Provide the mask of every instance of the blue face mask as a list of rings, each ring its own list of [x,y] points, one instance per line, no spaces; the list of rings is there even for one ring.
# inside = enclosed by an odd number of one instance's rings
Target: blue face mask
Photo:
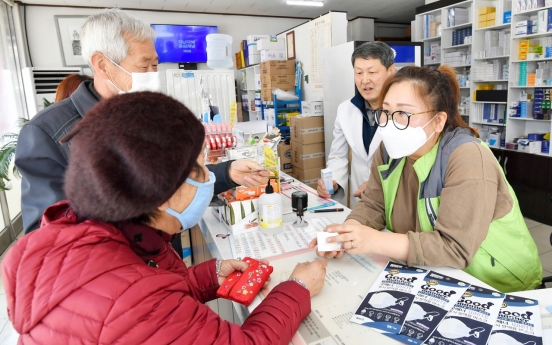
[[[213,196],[214,190],[214,185],[216,178],[212,172],[209,172],[209,181],[202,183],[198,182],[189,178],[185,182],[197,187],[196,193],[190,205],[181,213],[179,213],[170,208],[166,208],[166,212],[178,219],[182,226],[182,230],[188,229],[198,223],[203,216]]]

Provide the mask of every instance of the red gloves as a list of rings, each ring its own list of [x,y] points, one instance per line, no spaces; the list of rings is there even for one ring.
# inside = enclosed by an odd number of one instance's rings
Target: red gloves
[[[250,266],[245,272],[236,271],[229,275],[217,291],[217,296],[237,302],[246,306],[249,306],[268,278],[273,271],[273,267],[262,263],[252,258],[247,257],[242,260]]]

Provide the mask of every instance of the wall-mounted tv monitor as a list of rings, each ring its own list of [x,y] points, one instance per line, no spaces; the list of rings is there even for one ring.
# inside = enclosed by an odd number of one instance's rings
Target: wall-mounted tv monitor
[[[180,25],[158,24],[151,25],[156,34],[155,45],[156,51],[159,56],[159,63],[205,63],[207,60],[207,55],[206,48],[207,48],[206,35],[213,33],[217,33],[217,26],[200,26]]]

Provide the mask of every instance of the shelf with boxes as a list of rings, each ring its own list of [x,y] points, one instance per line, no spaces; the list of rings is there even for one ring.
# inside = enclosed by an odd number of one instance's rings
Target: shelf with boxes
[[[320,170],[326,168],[325,155],[324,116],[299,116],[291,118],[291,153],[292,175],[298,180],[316,189],[316,185],[321,176]]]

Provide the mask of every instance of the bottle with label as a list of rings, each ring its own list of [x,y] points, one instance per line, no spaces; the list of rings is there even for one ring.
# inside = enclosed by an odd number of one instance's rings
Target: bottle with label
[[[261,232],[266,235],[277,235],[283,231],[282,199],[280,193],[275,193],[270,183],[270,180],[275,178],[269,178],[265,193],[260,196],[258,200],[259,220]]]
[[[542,103],[541,110],[542,115],[543,113],[543,119],[546,120],[550,120],[551,118],[551,106],[550,93],[550,89],[545,89],[544,92],[544,99]]]

